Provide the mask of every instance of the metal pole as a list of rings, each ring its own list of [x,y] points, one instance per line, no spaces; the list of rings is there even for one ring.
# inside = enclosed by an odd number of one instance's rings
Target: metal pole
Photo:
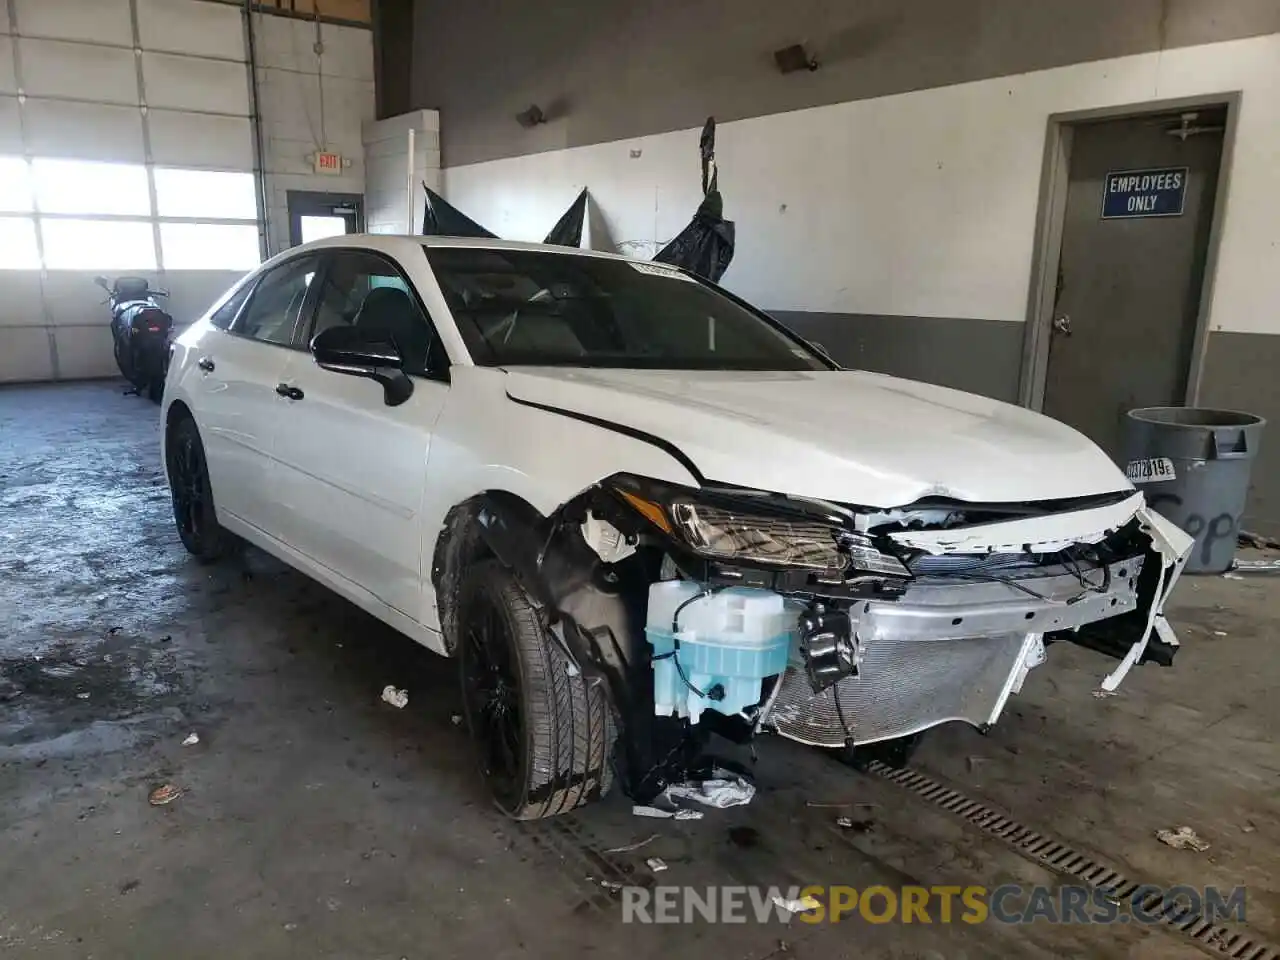
[[[408,131],[407,183],[407,197],[406,234],[415,234],[414,223],[415,172],[415,129],[411,126]]]
[[[249,76],[249,92],[253,141],[254,164],[259,220],[260,244],[260,254],[265,261],[270,254],[268,218],[269,214],[269,203],[266,180],[265,155],[260,107],[255,34],[253,19],[253,0],[244,0],[247,63]]]

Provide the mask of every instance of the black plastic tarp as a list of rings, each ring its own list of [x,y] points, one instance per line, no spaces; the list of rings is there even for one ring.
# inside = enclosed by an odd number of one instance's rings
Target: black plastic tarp
[[[588,193],[584,187],[574,202],[546,236],[544,243],[577,248],[581,246],[584,223],[587,209]]]
[[[683,230],[655,256],[653,260],[679,266],[715,282],[721,278],[732,260],[734,251],[735,225],[723,217],[723,201],[718,189],[718,174],[715,161],[715,119],[708,118],[700,139],[703,199],[688,226]]]
[[[424,236],[474,237],[494,239],[498,239],[497,235],[484,228],[459,211],[431,189],[424,182],[426,200],[422,232]]]

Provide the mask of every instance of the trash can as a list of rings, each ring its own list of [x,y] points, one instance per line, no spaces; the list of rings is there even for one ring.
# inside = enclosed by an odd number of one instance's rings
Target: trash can
[[[1185,568],[1186,572],[1219,573],[1229,570],[1234,560],[1240,521],[1246,502],[1252,461],[1257,455],[1265,419],[1245,412],[1179,407],[1149,407],[1129,411],[1126,423],[1126,475],[1144,493],[1150,506],[1194,537],[1196,542]]]

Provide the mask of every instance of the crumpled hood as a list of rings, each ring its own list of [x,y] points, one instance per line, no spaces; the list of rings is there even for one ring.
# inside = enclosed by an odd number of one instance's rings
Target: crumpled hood
[[[505,385],[509,397],[610,422],[658,437],[680,449],[709,482],[876,507],[903,506],[930,495],[976,502],[1016,502],[1086,496],[1131,488],[1123,473],[1088,439],[1060,422],[1012,405],[955,390],[859,371],[785,372],[659,371],[526,367],[509,369]]]

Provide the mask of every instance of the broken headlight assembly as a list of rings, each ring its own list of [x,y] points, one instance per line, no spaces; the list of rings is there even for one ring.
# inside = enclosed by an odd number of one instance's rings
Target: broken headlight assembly
[[[870,538],[841,526],[836,519],[808,512],[792,501],[771,505],[748,493],[737,499],[733,495],[686,489],[630,478],[617,478],[609,485],[620,498],[675,542],[700,557],[730,564],[809,571],[824,579],[841,580],[847,576],[871,574],[908,580],[912,575],[899,559],[878,549]]]

